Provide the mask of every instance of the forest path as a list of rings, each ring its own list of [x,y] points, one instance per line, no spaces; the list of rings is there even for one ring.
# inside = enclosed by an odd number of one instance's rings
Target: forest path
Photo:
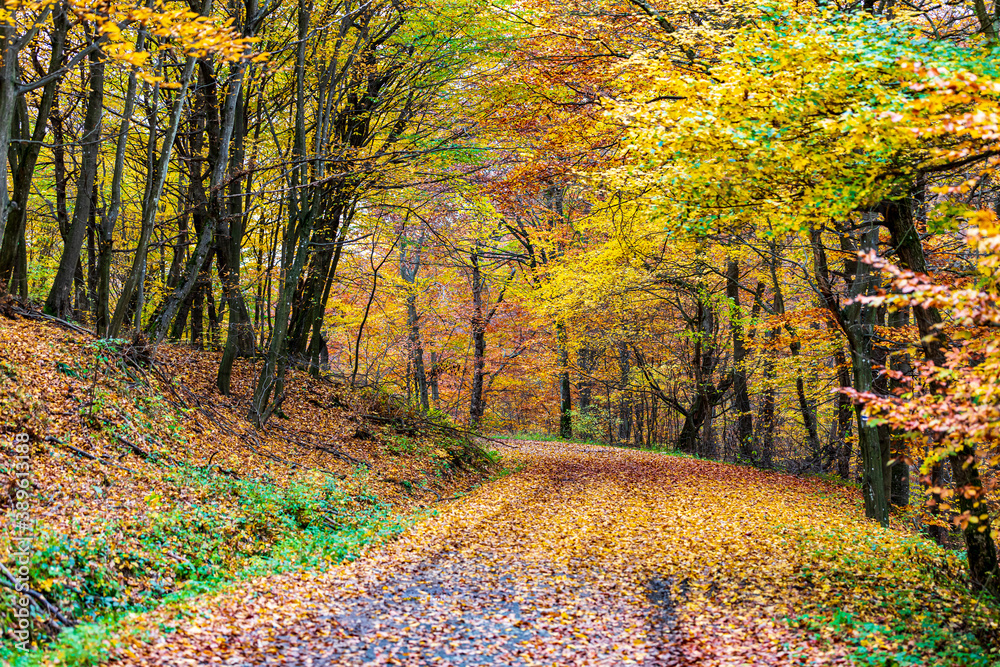
[[[487,484],[415,525],[400,538],[351,563],[320,573],[293,573],[265,578],[206,600],[176,630],[134,648],[132,664],[449,665],[749,665],[840,664],[840,658],[825,653],[779,619],[793,576],[781,554],[788,546],[773,528],[781,504],[755,502],[755,492],[775,494],[774,476],[742,468],[651,453],[572,444],[516,442],[511,448],[524,464],[523,471]],[[801,493],[790,492],[782,485],[789,506],[802,506]]]

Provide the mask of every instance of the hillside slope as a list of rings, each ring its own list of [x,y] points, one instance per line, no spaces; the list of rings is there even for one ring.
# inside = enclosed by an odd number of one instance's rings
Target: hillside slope
[[[213,389],[218,354],[180,346],[162,346],[153,361],[141,341],[102,341],[85,332],[29,319],[0,319],[0,512],[7,518],[0,542],[1,583],[9,589],[18,573],[19,537],[31,537],[27,568],[33,644],[43,643],[68,625],[158,606],[164,599],[194,593],[238,577],[353,558],[366,544],[397,534],[413,512],[466,491],[495,469],[496,456],[472,443],[456,428],[423,420],[397,400],[370,390],[357,390],[290,371],[287,399],[264,430],[256,430],[245,418],[255,374],[254,360],[239,360],[234,371],[232,397],[222,397]],[[16,608],[8,594],[0,598],[3,655],[24,647],[16,633]],[[18,442],[28,438],[27,458],[19,459]],[[30,489],[18,495],[25,466]]]

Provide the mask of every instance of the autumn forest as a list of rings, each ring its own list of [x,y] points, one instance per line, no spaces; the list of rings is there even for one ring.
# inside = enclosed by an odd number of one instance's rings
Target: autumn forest
[[[8,0],[0,12],[0,548],[0,661],[6,664],[573,665],[1000,665],[1000,75],[1000,2],[909,0],[189,0]]]

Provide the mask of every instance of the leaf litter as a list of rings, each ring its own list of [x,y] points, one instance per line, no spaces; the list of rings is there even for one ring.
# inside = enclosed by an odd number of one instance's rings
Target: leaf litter
[[[182,606],[137,617],[117,660],[126,665],[245,664],[278,665],[664,665],[849,665],[865,655],[896,655],[900,664],[989,664],[989,643],[998,630],[995,612],[933,572],[961,566],[956,558],[916,536],[876,527],[860,518],[857,491],[822,481],[649,452],[518,440],[510,453],[525,469],[491,483],[423,518],[390,544],[371,548],[356,561],[323,571],[300,571],[265,577]],[[933,642],[916,629],[904,633],[906,604],[918,604],[926,614],[915,622],[927,628],[927,618],[952,618]],[[934,642],[947,641],[953,654],[978,655],[984,662],[951,662]]]

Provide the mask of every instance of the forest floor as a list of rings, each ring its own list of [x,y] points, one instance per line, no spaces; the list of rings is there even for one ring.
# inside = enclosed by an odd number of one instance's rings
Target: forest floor
[[[998,610],[965,592],[961,561],[918,536],[876,527],[859,516],[857,491],[823,482],[662,454],[582,445],[517,441],[504,454],[521,462],[522,471],[485,485],[418,522],[391,543],[372,549],[357,561],[320,572],[295,572],[267,578],[131,620],[128,637],[116,653],[122,664],[456,665],[965,665],[997,665]]]
[[[970,594],[962,554],[940,549],[899,522],[885,530],[864,519],[858,490],[828,482],[665,454],[570,443],[515,441],[497,444],[502,460],[443,422],[435,426],[391,397],[292,372],[282,413],[259,431],[245,420],[256,367],[250,359],[237,363],[232,396],[220,397],[213,387],[218,355],[181,345],[163,345],[153,362],[139,343],[100,341],[88,333],[20,319],[0,321],[0,514],[13,517],[15,436],[30,437],[30,509],[35,531],[28,586],[58,614],[32,604],[35,646],[25,655],[9,643],[15,610],[8,594],[0,595],[0,663],[89,665],[110,660],[123,665],[705,665],[947,665],[977,667],[1000,664],[1000,612],[994,603]],[[0,561],[13,565],[13,532],[0,534]]]

